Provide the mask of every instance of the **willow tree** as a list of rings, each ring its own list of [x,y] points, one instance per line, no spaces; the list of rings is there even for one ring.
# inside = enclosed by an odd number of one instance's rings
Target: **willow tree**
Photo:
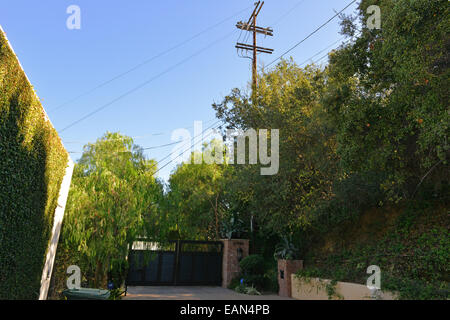
[[[162,188],[160,184],[155,178],[156,162],[145,158],[141,148],[135,145],[131,138],[115,133],[108,132],[95,143],[86,145],[82,157],[75,166],[71,190],[69,196],[62,237],[66,245],[76,256],[81,257],[95,274],[95,285],[98,286],[104,278],[105,273],[110,270],[112,263],[125,261],[129,244],[137,237],[146,236],[153,237],[157,234],[158,222],[158,208],[157,203],[162,194]]]

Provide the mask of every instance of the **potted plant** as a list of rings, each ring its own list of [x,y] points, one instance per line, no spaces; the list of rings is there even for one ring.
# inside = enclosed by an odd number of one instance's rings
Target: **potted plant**
[[[278,274],[279,294],[280,296],[291,297],[291,275],[299,270],[303,268],[303,260],[299,260],[299,251],[292,242],[290,237],[283,236],[281,242],[277,246],[275,250],[274,257],[278,262]]]

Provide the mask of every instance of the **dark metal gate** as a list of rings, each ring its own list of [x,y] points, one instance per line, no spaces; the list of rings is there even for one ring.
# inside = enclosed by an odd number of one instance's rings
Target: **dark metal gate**
[[[179,240],[170,242],[163,244],[146,243],[151,246],[131,249],[128,256],[129,262],[129,269],[126,284],[129,285],[150,286],[159,285],[209,285],[220,286],[222,279],[222,258],[223,242],[201,241],[189,241]]]

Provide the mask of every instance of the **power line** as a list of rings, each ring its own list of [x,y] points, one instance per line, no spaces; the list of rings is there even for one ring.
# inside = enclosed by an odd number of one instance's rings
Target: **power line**
[[[180,143],[184,141],[181,140],[176,142],[175,142],[162,145],[156,146],[145,148],[141,149],[144,150],[150,150],[162,148],[169,146],[175,145]]]
[[[98,85],[87,91],[52,109],[48,112],[53,112],[58,110],[76,101],[82,97],[86,96],[112,82],[128,74],[166,54],[182,46],[199,37],[212,29],[213,29],[231,19],[252,7],[250,6],[226,18],[210,27],[209,27],[187,39],[170,48],[163,51],[156,55],[149,58],[129,69]]]
[[[316,64],[329,56],[329,53],[327,53],[321,57],[317,60],[312,63]]]
[[[301,0],[303,1],[300,1],[295,5],[288,11],[281,16],[272,24],[269,26],[273,27],[283,20],[284,18],[290,14],[298,7],[303,4],[306,0]],[[253,59],[250,56],[241,54],[238,53],[239,57],[244,58]],[[247,33],[242,42],[242,43],[246,43],[250,34],[251,33]],[[239,42],[240,39],[243,31],[245,29],[242,29],[237,42]]]
[[[155,175],[156,174],[163,169],[173,162],[175,160],[170,160],[170,161],[161,167],[157,170],[155,171]],[[183,151],[183,153],[184,153],[190,150],[191,149],[191,145],[189,148]],[[208,133],[205,137],[207,137],[211,135],[213,133],[210,133],[212,132]],[[194,146],[200,142],[202,141],[200,141],[196,143],[192,146]]]
[[[336,18],[338,16],[349,7],[358,0],[354,0],[351,2],[345,7],[328,20],[309,34],[304,38],[277,58],[275,59],[265,66],[266,69],[268,67],[278,60],[284,57],[285,55],[293,50],[316,33],[326,25]]]
[[[218,119],[215,123],[204,130],[199,134],[191,139],[191,144],[188,149],[183,150],[181,154],[183,154],[188,151],[192,149],[192,147],[194,147],[199,143],[204,141],[202,139],[194,143],[192,142],[201,135],[203,139],[209,136],[214,133],[214,131],[213,130],[219,128],[217,127],[213,127],[218,124],[222,121]],[[181,146],[180,148],[171,152],[166,156],[163,158],[159,160],[154,164],[153,164],[152,168],[162,162],[169,157],[175,152],[181,149]],[[172,159],[155,171],[154,175],[155,175],[170,164],[176,160]],[[121,151],[119,152],[109,153],[109,155],[116,155],[116,156],[120,153],[128,153],[131,151]],[[178,141],[171,144],[169,144],[162,146],[156,146],[159,147],[163,147],[183,142],[183,139],[182,141]],[[203,135],[208,129],[213,129],[209,133],[204,136]],[[75,152],[68,152],[71,153],[77,153]],[[152,147],[155,148],[157,147]],[[145,150],[147,149],[142,149]]]
[[[142,148],[141,150],[152,150],[166,147],[178,144],[184,141],[181,141],[183,140],[167,144],[150,147],[146,148]],[[117,151],[119,152],[111,153],[112,155],[122,153],[128,153],[132,151]],[[81,154],[84,152],[80,152],[72,151],[67,153],[74,154]]]
[[[150,83],[188,61],[219,42],[224,40],[229,37],[237,31],[232,31],[234,32],[229,33],[223,37],[217,40],[205,47],[179,62],[160,73],[148,80],[135,87],[109,102],[96,109],[88,114],[77,120],[68,125],[59,131],[60,133],[87,119],[88,118],[104,109],[118,101],[140,89]]]
[[[155,175],[156,174],[160,171],[166,167],[176,159],[171,159],[170,161],[157,170],[155,171]],[[204,141],[203,140],[203,139],[199,141],[190,146],[188,146],[190,147],[186,149],[180,154],[183,154],[191,149],[200,142]],[[202,138],[205,138],[209,136],[214,132],[212,131]],[[205,129],[202,133],[201,135],[207,130],[209,129]],[[171,153],[170,153],[169,156],[173,154]],[[212,130],[216,129],[218,128],[215,128]],[[162,161],[162,160],[158,162],[158,163]],[[221,120],[217,121],[220,122],[220,121]]]
[[[147,137],[156,136],[160,136],[165,134],[163,133],[152,133],[154,134],[150,134],[141,136],[134,136],[128,137],[127,135],[127,138],[136,139],[142,139]],[[91,140],[88,141],[86,140],[84,141],[63,141],[65,145],[72,144],[84,144],[91,143]],[[108,141],[121,140],[123,139],[121,138],[117,138],[113,139],[109,139]]]
[[[201,136],[203,138],[210,136],[213,132],[213,131],[209,132],[206,136],[203,137],[203,135],[207,130],[211,129],[213,130],[218,128],[219,127],[214,127],[222,121],[219,119],[211,125],[205,129],[199,134],[191,139],[191,146],[183,151],[182,154],[183,154],[188,151],[194,146],[203,141],[203,139],[200,139],[202,140],[196,142],[192,145],[195,139]],[[174,152],[179,151],[182,147],[179,148],[169,153],[163,158],[159,160],[157,160],[155,164],[152,166],[155,166],[170,157]],[[171,145],[177,144],[183,142],[183,140],[175,142],[174,143],[161,146],[152,147],[148,148],[143,148],[143,150],[147,150],[151,148],[155,148],[164,147]],[[174,159],[171,159],[171,160],[155,171],[155,175],[161,170],[168,166],[168,165],[174,161]],[[117,155],[120,153],[126,153],[131,151],[122,151],[120,152],[108,153],[111,155]],[[77,152],[68,152],[71,153],[79,153]]]
[[[256,25],[256,20],[264,4],[264,1],[259,1],[255,3],[255,7],[250,17],[247,22],[240,21],[235,25],[238,29],[246,31],[250,33],[251,32],[253,36],[253,44],[241,43],[238,42],[234,47],[238,50],[252,51],[252,96],[256,90],[257,86],[257,53],[265,53],[272,54],[273,49],[257,46],[257,34],[263,34],[267,36],[273,36],[273,30],[270,28],[266,28],[260,27]]]
[[[210,126],[204,130],[198,135],[194,137],[191,139],[191,143],[198,137],[203,135],[207,130],[211,129],[221,122],[221,120],[218,120]],[[159,163],[165,160],[171,156],[174,152],[178,151],[183,147],[181,147],[176,150],[175,150],[167,155],[163,158],[158,161],[158,163]],[[183,153],[189,150],[189,149],[182,152]],[[172,160],[168,163],[170,163],[174,160]],[[214,129],[216,129],[215,127]]]
[[[141,150],[152,150],[162,148],[169,146],[178,144],[184,141],[182,140],[162,145],[155,146],[142,148],[141,146]],[[217,121],[211,126],[204,130],[205,131],[213,127],[220,122],[220,121],[221,120]],[[81,154],[84,152],[71,151],[67,153],[74,154]],[[123,140],[123,138],[118,138],[114,139],[108,139],[108,141],[121,140]],[[131,151],[119,151],[121,152],[112,153],[114,154],[130,152]],[[207,121],[205,122],[208,123],[212,121],[217,119],[215,118]],[[190,127],[185,127],[186,129],[188,128],[192,128],[192,126]],[[161,160],[162,161],[168,157],[166,157]],[[137,137],[129,137],[132,138],[132,139]]]
[[[317,56],[325,51],[331,47],[332,47],[337,43],[341,41],[347,37],[345,36],[344,36],[331,44],[306,60],[300,64],[298,65],[301,66],[305,64]],[[329,52],[328,52],[323,56],[322,56],[317,60],[312,62],[315,63],[316,63],[322,60],[329,55]],[[342,43],[343,45],[349,43],[351,39],[348,40]],[[358,36],[357,34],[356,36]]]
[[[290,14],[297,8],[303,4],[306,0],[301,0],[303,1],[300,1],[290,9],[286,13],[281,16],[272,24],[271,23],[271,27],[273,27],[283,20],[285,18]]]
[[[346,37],[342,37],[317,53],[306,60],[305,63],[311,59],[315,57],[344,39]],[[353,3],[357,1],[356,0],[354,1],[348,5],[338,13],[337,12],[336,16],[331,19],[319,28],[317,31],[332,20],[346,9]],[[164,165],[155,172],[155,174],[166,167],[167,166],[175,160],[170,160],[169,162]],[[318,59],[315,63],[316,63],[327,57],[329,53],[327,53],[327,54]],[[159,161],[157,163],[161,162],[169,157],[172,153],[169,154],[169,155]],[[182,152],[182,154],[191,149],[191,145],[189,148]],[[213,124],[210,128],[220,122],[220,119],[219,121]],[[203,131],[204,132],[209,129],[208,128]],[[211,131],[207,136],[211,135]],[[196,138],[195,136],[192,141]],[[198,142],[193,145],[195,146]],[[312,34],[308,36],[309,38]],[[177,151],[176,149],[174,152]],[[298,4],[299,5],[302,3]]]
[[[245,43],[247,42],[249,35],[249,33],[245,33],[244,38],[242,42]],[[244,31],[244,29],[241,29],[237,42],[239,42],[241,38],[242,34]],[[246,58],[243,56],[242,56],[242,57]],[[252,7],[251,5],[250,7]]]
[[[139,136],[127,136],[127,138],[136,139],[142,139],[154,136],[162,136],[162,135],[170,133],[169,131],[164,131],[166,132],[152,133]],[[91,143],[91,140],[87,141],[87,140],[83,141],[64,141],[64,144],[82,144]],[[206,124],[210,123],[215,120],[217,119],[215,118],[202,122],[202,123]],[[121,140],[123,139],[121,138],[118,138],[114,139],[108,139],[108,141]],[[183,126],[183,128],[188,129],[193,128],[193,126]],[[172,132],[174,130],[173,128]]]
[[[315,54],[309,58],[307,59],[303,62],[298,65],[301,66],[305,64],[314,58],[328,49],[332,47],[337,43],[345,39],[345,36],[344,36],[331,44],[325,48]]]

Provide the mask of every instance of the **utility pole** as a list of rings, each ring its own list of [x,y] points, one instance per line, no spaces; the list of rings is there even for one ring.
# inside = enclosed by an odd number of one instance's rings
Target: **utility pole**
[[[253,45],[241,43],[238,42],[235,47],[242,50],[252,50],[253,54],[252,63],[252,97],[254,98],[256,93],[257,85],[257,53],[265,53],[272,54],[274,50],[272,49],[260,47],[257,46],[257,33],[263,34],[267,36],[273,36],[273,30],[270,28],[264,28],[256,26],[256,19],[260,12],[265,1],[259,1],[255,3],[255,8],[247,23],[241,21],[236,24],[236,28],[249,32],[253,32]]]

